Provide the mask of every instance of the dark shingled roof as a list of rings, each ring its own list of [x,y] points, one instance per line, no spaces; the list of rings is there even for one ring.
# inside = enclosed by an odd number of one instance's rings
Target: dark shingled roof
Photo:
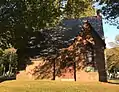
[[[31,41],[38,41],[38,43],[37,44],[29,45],[27,48],[27,53],[32,56],[38,55],[42,54],[39,52],[43,52],[44,53],[46,49],[46,53],[49,49],[51,50],[50,46],[51,48],[52,46],[50,45],[52,45],[57,48],[59,49],[68,47],[70,45],[74,42],[74,40],[80,33],[82,28],[81,27],[83,26],[83,22],[84,20],[88,20],[89,24],[90,23],[94,30],[92,31],[92,35],[96,38],[97,38],[101,39],[97,41],[100,42],[100,41],[104,43],[105,46],[104,37],[104,35],[102,23],[102,19],[96,16],[91,16],[93,17],[86,17],[78,19],[70,19],[66,20],[66,19],[62,21],[62,23],[54,29],[53,29],[54,31],[49,30],[51,29],[42,31],[45,32],[46,36],[47,37],[49,37],[48,40],[49,41],[53,40],[54,41],[52,42],[56,44],[50,44],[49,45],[45,43],[46,44],[41,45],[37,37],[33,37],[32,36]],[[50,47],[45,46],[47,45]],[[54,45],[58,44],[57,45],[57,46]],[[40,47],[37,46],[40,45]],[[36,34],[38,34],[37,32]]]
[[[102,19],[97,17],[98,16],[94,16],[90,17],[86,17],[78,19],[73,19],[63,20],[62,24],[61,25],[67,29],[70,29],[64,32],[64,35],[67,39],[67,37],[70,38],[77,36],[80,32],[81,30],[81,28],[80,28],[83,24],[83,20],[88,20],[88,21],[94,29],[98,35],[99,35],[102,40],[104,40],[104,34],[103,30]]]

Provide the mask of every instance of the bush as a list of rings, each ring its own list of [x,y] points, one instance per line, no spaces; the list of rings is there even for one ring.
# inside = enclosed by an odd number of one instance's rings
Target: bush
[[[86,73],[87,72],[94,72],[94,67],[88,66],[85,68]]]
[[[16,73],[17,65],[18,64],[17,59],[17,55],[15,50],[13,49],[5,49],[7,50],[2,51],[4,50],[0,50],[0,76],[10,76]]]

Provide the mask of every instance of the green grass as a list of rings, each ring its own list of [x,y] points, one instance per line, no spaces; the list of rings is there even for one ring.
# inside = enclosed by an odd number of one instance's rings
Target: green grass
[[[53,81],[5,81],[7,82],[0,83],[0,92],[119,92],[119,85],[113,84],[104,83],[94,82],[69,82]]]

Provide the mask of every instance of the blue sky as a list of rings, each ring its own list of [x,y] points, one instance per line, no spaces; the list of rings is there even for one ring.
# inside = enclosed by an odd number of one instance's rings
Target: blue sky
[[[115,26],[105,23],[105,20],[103,18],[103,29],[105,38],[106,46],[107,48],[111,48],[110,47],[108,44],[108,42],[115,42],[115,36],[119,34],[119,29],[117,29],[117,26]],[[99,5],[99,2],[97,2],[93,4],[93,7],[96,9],[101,9],[102,6],[106,6],[103,4],[104,5]],[[63,2],[64,6],[66,2]],[[119,21],[119,18],[118,19]]]
[[[104,22],[107,20],[103,19],[103,29],[106,43],[107,48],[111,48],[110,47],[108,44],[108,42],[115,42],[115,36],[119,34],[119,29],[117,29],[117,26],[111,25],[107,23]],[[93,4],[93,8],[94,7],[97,9],[101,9],[102,6],[105,6],[103,5],[99,5],[99,2],[97,2]],[[119,21],[119,18],[117,18],[118,19]]]
[[[107,48],[111,48],[110,47],[108,44],[108,42],[115,42],[115,36],[119,34],[119,29],[117,29],[117,26],[114,26],[109,24],[105,24],[105,20],[103,20],[103,27],[105,38]]]

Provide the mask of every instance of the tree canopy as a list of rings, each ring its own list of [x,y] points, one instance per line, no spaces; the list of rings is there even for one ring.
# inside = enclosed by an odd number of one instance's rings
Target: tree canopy
[[[113,19],[119,17],[119,0],[95,0],[98,1],[101,6],[103,3],[103,9],[102,7],[103,13],[107,18],[112,18]]]
[[[78,18],[82,16],[89,16],[94,14],[94,11],[92,7],[91,6],[91,2],[90,2],[87,0],[48,0],[1,0],[0,3],[0,44],[1,48],[5,49],[6,48],[13,47],[17,49],[21,49],[25,48],[31,36],[33,36],[34,32],[39,31],[42,29],[50,27],[55,26],[59,23],[62,18]],[[62,2],[66,1],[66,4],[63,8],[64,3]],[[42,39],[42,37],[38,40]],[[63,17],[64,16],[66,17]]]
[[[64,12],[64,16],[67,18],[77,18],[86,16],[90,16],[94,15],[95,11],[94,13],[94,8],[92,6],[92,2],[89,2],[92,0],[66,0],[67,2],[65,6]]]
[[[0,2],[2,2],[0,6],[1,7],[0,12],[1,12],[0,19],[0,28],[1,40],[2,38],[1,43],[2,47],[9,47],[11,45],[16,48],[21,48],[21,43],[26,43],[30,35],[35,31],[37,31],[50,25],[53,25],[53,22],[55,25],[56,20],[60,15],[60,11],[58,7],[56,5],[58,4],[55,4],[57,0],[51,0],[47,1],[41,0],[8,0],[3,0]],[[26,44],[22,44],[22,46],[24,45]]]
[[[107,64],[107,70],[110,70],[114,68],[119,69],[119,47],[115,47],[117,48],[107,49],[106,48],[106,52]]]
[[[66,7],[62,8],[63,4],[62,3],[64,0],[1,0],[0,3],[0,32],[1,42],[0,44],[2,48],[4,48],[12,46],[16,48],[20,48],[23,47],[28,40],[30,36],[33,32],[38,31],[47,27],[56,26],[56,25],[63,15],[64,13],[67,18],[71,18],[75,17],[78,18],[85,13],[85,15],[84,16],[93,14],[93,10],[94,11],[91,7],[91,3],[86,0],[81,0],[79,3],[79,0],[66,0],[64,1],[67,1],[66,6]],[[87,13],[86,15],[86,11],[89,12],[89,11],[92,12],[91,14]],[[21,43],[25,43],[21,45]],[[68,13],[73,12],[70,14]]]
[[[54,41],[54,37],[55,38],[59,37],[57,36],[60,32],[55,33],[54,31],[50,31],[53,33],[51,33],[47,31],[44,32],[41,30],[45,29],[49,30],[50,29],[54,30],[54,28],[53,29],[51,28],[56,26],[60,23],[60,21],[66,18],[79,18],[85,16],[89,16],[94,15],[94,9],[93,9],[90,1],[88,0],[46,0],[1,0],[0,3],[0,47],[3,49],[10,48],[8,47],[13,47],[18,50],[17,51],[17,52],[19,59],[23,59],[21,57],[28,54],[25,54],[26,48],[29,44],[30,40],[34,37],[38,38],[37,39],[37,42],[35,40],[35,44],[36,43],[42,44],[43,46],[39,47],[43,50],[51,48],[55,49],[53,48],[58,45],[55,45],[51,46],[50,43],[51,45]],[[57,41],[57,43],[61,43],[59,40],[59,42]],[[66,2],[64,6],[64,1]]]
[[[96,0],[94,1],[99,2],[99,5],[102,5],[102,9],[101,9],[103,14],[108,21],[106,22],[112,25],[117,26],[118,29],[119,27],[119,18],[118,20],[119,14],[119,0]]]

